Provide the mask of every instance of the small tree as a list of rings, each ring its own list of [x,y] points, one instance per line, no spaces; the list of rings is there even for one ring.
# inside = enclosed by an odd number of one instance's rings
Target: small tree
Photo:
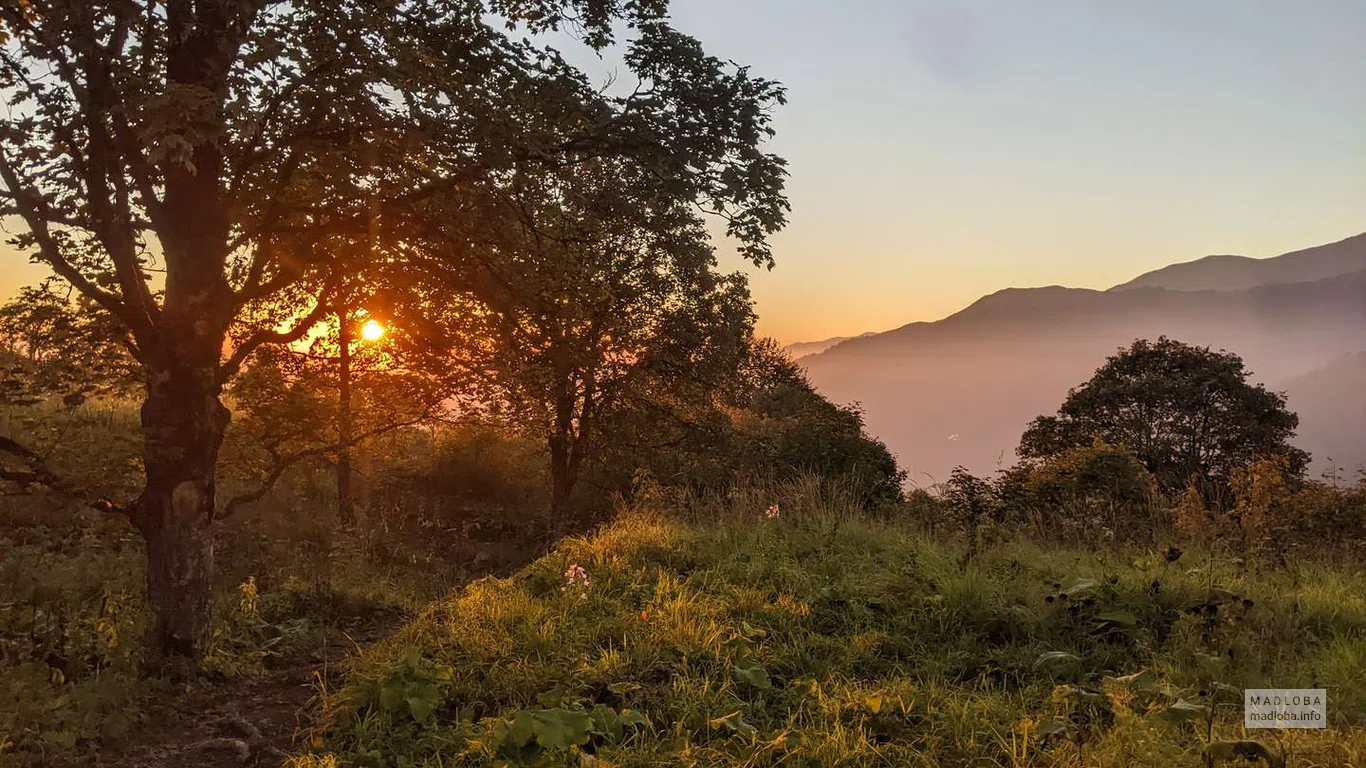
[[[22,288],[17,297],[0,308],[0,405],[29,405],[51,398],[58,398],[68,405],[77,405],[90,396],[131,394],[137,386],[137,364],[126,347],[126,331],[109,315],[82,296],[59,290],[56,281],[49,280],[40,285]]]
[[[964,572],[978,553],[984,531],[990,524],[994,523],[1001,508],[999,496],[991,483],[972,475],[965,467],[957,466],[951,471],[949,479],[942,486],[942,497],[948,509],[955,517],[967,536],[967,547],[959,561],[959,570]]]
[[[1288,444],[1298,425],[1298,417],[1287,409],[1285,396],[1250,383],[1242,360],[1236,354],[1192,346],[1163,337],[1155,342],[1140,340],[1108,359],[1089,381],[1070,391],[1057,415],[1036,418],[1023,435],[1018,451],[1024,459],[1048,459],[1099,440],[1129,450],[1152,472],[1163,492],[1174,497],[1194,481],[1209,498],[1222,498],[1234,469],[1264,456],[1284,456],[1291,473],[1301,474],[1308,465],[1308,454]]]

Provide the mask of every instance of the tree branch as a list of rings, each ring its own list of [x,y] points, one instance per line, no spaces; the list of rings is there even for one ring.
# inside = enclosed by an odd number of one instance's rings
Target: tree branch
[[[286,331],[257,330],[237,347],[227,361],[221,365],[219,370],[220,380],[227,380],[233,377],[256,349],[265,344],[288,344],[300,339],[332,310],[331,290],[327,289],[319,298],[313,310],[299,320],[295,326]]]
[[[137,335],[141,331],[143,335],[150,331],[150,327],[140,322],[138,316],[119,298],[99,288],[64,257],[48,226],[51,217],[47,213],[41,197],[24,186],[15,167],[10,163],[8,157],[0,146],[0,175],[15,203],[16,212],[22,217],[29,228],[39,249],[38,256],[58,274],[83,294],[95,301],[118,318]]]
[[[243,506],[263,498],[269,492],[288,469],[307,459],[325,455],[352,447],[364,441],[383,434],[420,423],[430,418],[433,406],[427,406],[419,416],[401,421],[382,425],[354,436],[350,440],[333,444],[320,445],[284,456],[272,448],[266,447],[267,452],[271,457],[272,468],[260,485],[250,491],[235,496],[226,503],[215,519],[225,519],[234,514]]]

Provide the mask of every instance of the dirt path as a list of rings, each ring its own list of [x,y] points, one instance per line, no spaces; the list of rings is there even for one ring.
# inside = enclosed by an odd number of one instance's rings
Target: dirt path
[[[229,681],[218,685],[197,687],[189,692],[150,706],[145,721],[125,745],[98,753],[94,764],[102,768],[241,768],[245,766],[279,766],[287,754],[302,748],[316,708],[320,683],[333,688],[341,682],[346,660],[355,650],[388,636],[401,622],[393,620],[352,633],[348,639],[319,650],[315,657],[269,669],[260,676]]]

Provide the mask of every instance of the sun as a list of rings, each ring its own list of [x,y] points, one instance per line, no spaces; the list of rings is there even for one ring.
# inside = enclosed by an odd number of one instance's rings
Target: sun
[[[362,338],[367,341],[377,341],[383,337],[385,333],[385,329],[383,325],[374,319],[370,319],[363,324],[361,331]]]

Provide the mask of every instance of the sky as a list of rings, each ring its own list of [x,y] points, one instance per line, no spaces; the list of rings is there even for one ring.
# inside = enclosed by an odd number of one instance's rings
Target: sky
[[[1106,288],[1152,269],[1218,252],[1268,257],[1366,232],[1366,58],[1359,47],[1366,32],[1366,1],[1346,0],[675,0],[674,22],[718,55],[786,84],[790,103],[776,113],[773,150],[790,161],[791,224],[775,240],[776,269],[750,273],[762,331],[786,343],[888,329],[914,321],[939,319],[1000,288],[1051,285]]]
[[[1215,253],[1269,256],[1366,232],[1366,60],[1359,47],[1366,30],[1366,2],[1353,0],[674,0],[674,22],[716,54],[785,84],[790,102],[776,112],[772,149],[790,162],[791,224],[774,239],[776,269],[750,271],[761,332],[788,343],[888,329],[914,321],[939,319],[1000,288],[1051,285],[1106,288],[1154,268]],[[44,272],[9,254],[0,259],[0,289],[38,280]]]

